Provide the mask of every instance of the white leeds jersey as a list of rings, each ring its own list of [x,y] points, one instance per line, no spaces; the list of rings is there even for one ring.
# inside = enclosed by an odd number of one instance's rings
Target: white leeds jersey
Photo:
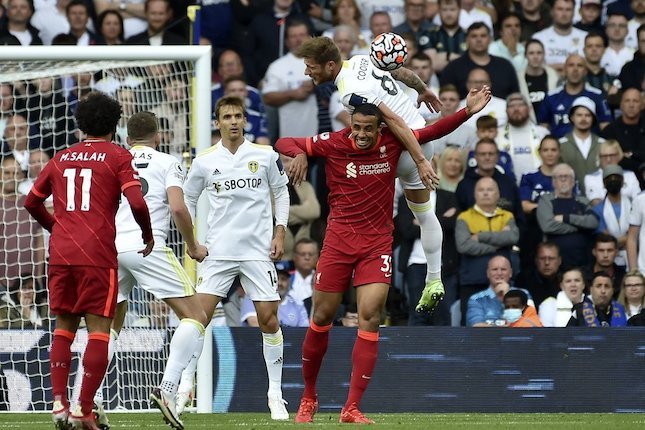
[[[136,145],[130,149],[135,167],[138,172],[142,186],[143,195],[149,210],[155,243],[155,248],[165,247],[167,235],[170,225],[170,212],[168,204],[167,189],[173,186],[182,188],[185,176],[180,164],[175,157],[158,151],[148,146]],[[142,232],[133,215],[128,200],[123,197],[116,216],[116,247],[118,252],[123,252],[142,249]]]
[[[341,101],[351,115],[356,106],[366,103],[378,105],[382,102],[391,110],[398,115],[413,129],[423,128],[426,124],[415,104],[392,76],[389,72],[380,70],[374,66],[367,55],[357,55],[348,60],[343,62],[341,70],[335,79],[335,83],[338,89]]]
[[[209,257],[216,259],[241,261],[246,260],[268,261],[273,233],[272,196],[281,188],[286,186],[288,179],[277,154],[271,146],[254,144],[245,139],[234,155],[220,142],[197,156],[193,162],[184,185],[184,193],[187,204],[193,215],[200,194],[206,189],[209,202],[208,230],[205,244],[209,251]]]

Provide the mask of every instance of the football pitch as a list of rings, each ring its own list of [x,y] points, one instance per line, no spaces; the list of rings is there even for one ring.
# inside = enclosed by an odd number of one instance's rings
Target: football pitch
[[[428,414],[406,413],[404,414],[365,414],[376,422],[376,427],[387,429],[412,429],[416,430],[437,429],[529,429],[542,430],[557,429],[561,430],[580,429],[588,430],[593,429],[645,429],[645,414],[471,414]],[[187,414],[184,419],[185,430],[198,429],[273,429],[296,428],[335,429],[352,429],[352,425],[338,423],[338,414],[318,413],[312,425],[297,425],[292,422],[277,423],[270,420],[267,413],[229,413],[227,414]],[[159,414],[113,413],[109,415],[112,429],[139,429],[160,430],[169,428],[162,420]],[[37,414],[0,414],[0,429],[49,430],[54,429],[49,414]]]

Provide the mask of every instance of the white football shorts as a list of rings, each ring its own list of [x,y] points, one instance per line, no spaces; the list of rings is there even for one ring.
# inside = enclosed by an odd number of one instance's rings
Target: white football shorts
[[[237,275],[239,275],[241,284],[249,298],[254,301],[279,301],[280,297],[277,291],[277,272],[272,261],[237,261],[219,260],[207,258],[203,261],[196,288],[198,293],[214,295],[222,298],[226,297]]]
[[[397,165],[397,175],[404,189],[425,189],[426,187],[420,179],[416,163],[414,161],[408,151],[403,151]],[[428,161],[431,161],[434,154],[434,146],[433,142],[428,142],[428,143],[421,145],[421,147]]]
[[[191,296],[196,292],[192,282],[172,250],[167,247],[153,249],[151,253],[145,258],[136,251],[123,252],[118,254],[119,271],[119,292],[117,300],[118,303],[125,301],[136,284],[153,295],[158,299],[177,298]]]

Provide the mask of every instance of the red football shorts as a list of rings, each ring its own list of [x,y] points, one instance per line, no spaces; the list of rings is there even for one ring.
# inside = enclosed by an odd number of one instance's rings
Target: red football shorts
[[[321,254],[316,270],[314,285],[315,289],[325,292],[336,292],[341,293],[347,290],[353,277],[353,286],[356,287],[371,283],[380,283],[391,284],[392,270],[392,235],[373,235],[369,236],[347,232],[337,232],[327,229]]]
[[[118,274],[116,269],[90,266],[76,266],[50,265],[48,272],[49,277],[48,282],[50,309],[53,314],[93,314],[113,318],[115,309],[118,290]]]

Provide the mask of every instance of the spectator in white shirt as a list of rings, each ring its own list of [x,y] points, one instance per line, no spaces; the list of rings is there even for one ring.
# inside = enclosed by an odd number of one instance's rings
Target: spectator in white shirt
[[[608,45],[601,60],[601,64],[610,76],[617,77],[625,63],[632,60],[634,55],[635,49],[626,46],[625,40],[628,33],[628,21],[626,16],[621,13],[616,12],[609,15],[606,27],[606,33],[608,41]]]

